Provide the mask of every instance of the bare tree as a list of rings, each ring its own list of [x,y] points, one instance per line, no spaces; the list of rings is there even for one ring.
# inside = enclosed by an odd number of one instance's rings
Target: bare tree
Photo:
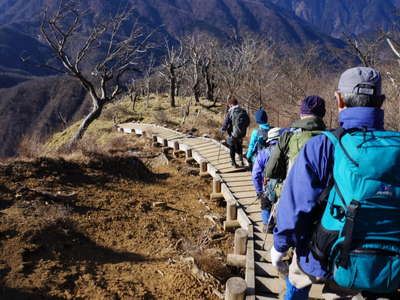
[[[183,56],[183,48],[181,43],[175,47],[166,41],[166,47],[167,53],[162,64],[160,74],[165,78],[166,78],[169,84],[170,98],[170,103],[171,107],[176,107],[175,97],[178,90],[179,84],[179,70],[184,66],[186,62]]]
[[[139,71],[139,65],[151,46],[150,39],[154,32],[146,32],[136,20],[129,27],[129,32],[124,35],[121,30],[133,19],[133,9],[125,9],[106,21],[93,20],[93,25],[86,35],[82,29],[85,19],[91,12],[82,8],[84,1],[63,1],[53,13],[45,9],[41,27],[41,34],[53,51],[61,66],[47,65],[45,66],[57,71],[77,78],[90,95],[92,100],[92,108],[90,112],[84,119],[68,145],[71,146],[81,139],[90,124],[100,116],[105,105],[117,97],[123,90],[123,77],[129,72]]]
[[[135,111],[135,107],[141,91],[140,84],[139,86],[138,80],[132,79],[130,84],[128,88],[128,94],[131,100],[132,106],[132,110]]]
[[[189,80],[196,105],[200,103],[202,74],[202,53],[201,44],[200,39],[201,41],[201,35],[194,34],[188,37],[184,42],[186,49],[186,53],[188,61],[186,70]]]
[[[357,38],[352,38],[349,34],[343,33],[343,34],[347,41],[348,45],[349,51],[360,59],[362,63],[365,67],[372,67],[376,66],[379,58],[379,49],[385,37],[382,33],[374,40],[370,39]]]
[[[217,79],[218,57],[218,53],[220,49],[218,41],[214,38],[206,37],[203,41],[202,45],[204,58],[203,60],[202,71],[206,89],[206,98],[214,103],[209,108],[216,106],[217,96],[216,98]]]

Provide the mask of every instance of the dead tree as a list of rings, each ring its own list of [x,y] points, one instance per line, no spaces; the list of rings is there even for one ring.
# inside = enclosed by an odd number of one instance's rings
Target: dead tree
[[[176,47],[169,44],[166,40],[166,47],[167,53],[162,64],[160,74],[167,80],[169,84],[170,96],[170,103],[171,107],[175,107],[176,105],[175,97],[179,88],[179,70],[184,66],[186,62],[183,56],[183,48],[181,43]]]
[[[202,68],[202,57],[200,41],[200,36],[196,35],[193,35],[185,40],[186,53],[188,61],[186,71],[191,85],[191,89],[195,100],[196,105],[200,103],[201,90]]]
[[[381,34],[377,38],[373,40],[357,39],[353,38],[349,35],[345,33],[343,34],[347,41],[350,53],[358,57],[362,63],[366,67],[374,67],[377,63],[379,56],[378,57],[379,52],[379,48],[384,40],[385,36]]]
[[[137,80],[133,79],[132,78],[131,83],[128,88],[128,93],[130,97],[132,105],[132,110],[135,111],[135,107],[141,91],[138,83]]]
[[[206,89],[206,98],[214,103],[210,106],[213,107],[217,104],[216,103],[217,73],[216,69],[219,67],[217,66],[218,62],[217,58],[218,56],[219,46],[217,40],[212,38],[207,37],[209,38],[205,38],[202,44],[203,54],[204,57],[202,67],[202,71]]]
[[[133,9],[126,9],[106,21],[99,21],[93,19],[94,24],[87,34],[82,29],[84,20],[91,12],[82,8],[84,1],[62,1],[55,11],[45,10],[40,29],[44,39],[54,52],[57,59],[60,63],[60,67],[52,65],[44,65],[47,67],[57,71],[77,78],[90,95],[92,102],[92,109],[84,119],[68,144],[71,147],[82,138],[90,124],[100,116],[105,105],[115,99],[123,90],[123,77],[129,72],[139,71],[139,63],[143,60],[146,53],[151,47],[150,39],[154,32],[146,32],[140,25],[137,20],[131,23],[129,33],[123,36],[122,27],[128,24],[133,18]],[[93,59],[97,62],[92,63]],[[100,54],[100,58],[96,55]]]

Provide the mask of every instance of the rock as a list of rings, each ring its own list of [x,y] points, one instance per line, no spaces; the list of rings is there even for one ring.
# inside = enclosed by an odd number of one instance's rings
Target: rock
[[[153,167],[161,166],[170,164],[169,163],[169,159],[168,158],[164,153],[160,153],[159,155],[150,161],[150,165]]]

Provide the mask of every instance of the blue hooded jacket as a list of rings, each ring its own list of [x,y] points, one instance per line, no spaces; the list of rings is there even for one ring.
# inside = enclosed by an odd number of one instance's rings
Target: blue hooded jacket
[[[333,168],[334,159],[333,155],[334,151],[333,145],[325,135],[319,135],[307,142],[300,152],[285,182],[279,205],[277,216],[277,225],[274,230],[274,246],[277,251],[284,252],[292,247],[296,248],[296,252],[298,257],[300,266],[305,273],[318,277],[325,278],[329,275],[326,268],[318,261],[313,256],[309,249],[308,244],[313,231],[313,223],[321,216],[316,216],[313,211],[317,203],[318,198],[328,183],[328,177]],[[363,127],[367,127],[370,130],[383,130],[384,126],[384,114],[383,110],[377,108],[363,107],[355,107],[343,110],[340,114],[340,126],[346,129]]]
[[[257,145],[259,141],[262,137],[258,135],[258,133],[259,129],[268,130],[271,128],[269,124],[260,124],[258,129],[254,129],[252,132],[249,144],[248,149],[246,156],[247,160],[253,160],[251,161],[255,162],[257,156],[254,154],[257,154]]]
[[[252,176],[253,184],[255,188],[257,194],[262,193],[263,191],[264,171],[270,157],[270,153],[268,149],[264,149],[258,153],[255,161],[254,164],[252,172]],[[270,143],[273,151],[274,146],[272,146],[276,144],[278,140],[275,140]]]

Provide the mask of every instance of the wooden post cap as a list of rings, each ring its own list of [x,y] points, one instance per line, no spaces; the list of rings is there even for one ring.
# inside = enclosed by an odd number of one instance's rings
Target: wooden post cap
[[[245,298],[245,294],[247,287],[246,281],[243,279],[239,277],[233,277],[229,279],[226,283],[225,300],[244,300]]]
[[[235,231],[234,244],[234,254],[243,255],[245,255],[247,250],[247,240],[248,234],[247,230],[241,229],[243,228],[239,228]]]

